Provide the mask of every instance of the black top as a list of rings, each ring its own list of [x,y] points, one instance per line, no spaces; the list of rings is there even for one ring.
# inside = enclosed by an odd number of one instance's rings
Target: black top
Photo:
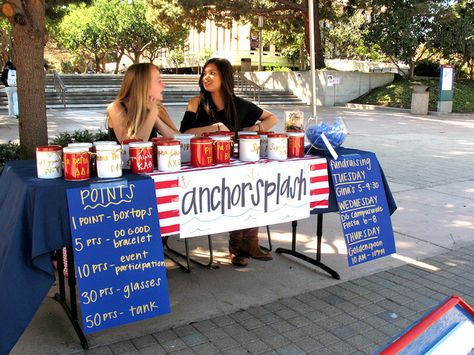
[[[194,128],[207,126],[216,123],[220,122],[226,125],[231,130],[231,125],[224,116],[224,110],[217,111],[216,115],[212,117],[202,107],[198,110],[199,114],[189,111],[186,111],[181,123],[180,130],[182,133],[189,129]],[[235,96],[234,100],[238,122],[238,128],[249,127],[255,124],[261,116],[263,112],[261,108],[251,102]]]
[[[108,138],[106,138],[106,139],[118,142],[120,144],[122,143],[118,141],[118,140],[113,129],[114,128],[109,127],[108,130]],[[153,127],[148,140],[151,141],[151,139],[158,136],[158,132],[156,128],[154,127]]]
[[[5,68],[2,72],[1,77],[1,82],[6,86],[4,87],[8,87],[9,86],[7,81],[8,77],[8,74],[9,68]]]

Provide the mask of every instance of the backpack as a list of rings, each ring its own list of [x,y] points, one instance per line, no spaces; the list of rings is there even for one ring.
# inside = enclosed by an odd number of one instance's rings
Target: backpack
[[[7,82],[8,86],[15,87],[17,86],[16,75],[16,70],[14,69],[9,69],[8,71]]]

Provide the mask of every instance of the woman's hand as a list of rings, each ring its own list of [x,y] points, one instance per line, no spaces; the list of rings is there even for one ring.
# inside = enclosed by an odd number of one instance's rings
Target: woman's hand
[[[158,100],[152,96],[149,96],[148,99],[147,103],[147,107],[151,116],[152,117],[156,117],[158,116],[159,106],[159,100]]]
[[[230,130],[227,126],[220,122],[217,123],[213,125],[216,129],[216,131],[230,131]]]

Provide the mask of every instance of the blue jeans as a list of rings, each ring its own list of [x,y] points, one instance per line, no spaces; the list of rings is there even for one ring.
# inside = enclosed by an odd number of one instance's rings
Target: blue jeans
[[[18,102],[17,91],[17,87],[13,87],[9,86],[11,87],[5,87],[5,89],[8,99],[8,115],[11,116],[17,116],[18,114]]]

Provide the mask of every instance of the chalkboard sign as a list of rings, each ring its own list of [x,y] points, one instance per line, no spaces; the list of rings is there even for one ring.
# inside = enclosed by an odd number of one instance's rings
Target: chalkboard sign
[[[165,265],[158,219],[154,185],[151,179],[126,182],[124,179],[113,183],[103,183],[67,190],[67,194],[75,262],[75,269],[81,306],[84,333],[89,333],[120,325],[169,313],[170,309]]]
[[[387,202],[377,159],[374,153],[346,155],[337,160],[331,160],[329,164],[341,221],[348,253],[348,265],[352,266],[395,253],[395,247],[393,231]]]

